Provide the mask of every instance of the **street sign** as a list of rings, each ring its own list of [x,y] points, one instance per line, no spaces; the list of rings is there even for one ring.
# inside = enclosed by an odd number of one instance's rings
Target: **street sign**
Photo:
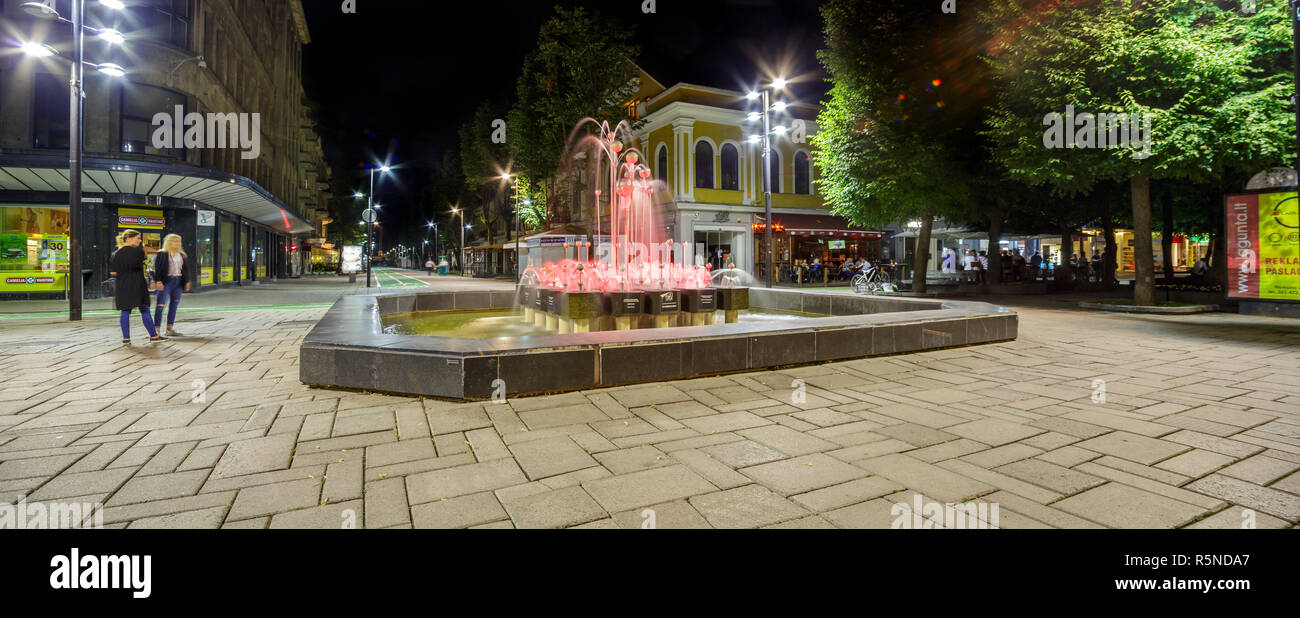
[[[197,225],[201,227],[215,227],[216,223],[216,211],[201,210],[197,210]]]
[[[376,218],[376,212],[372,209],[366,209],[362,215],[363,221],[367,223],[373,223]]]

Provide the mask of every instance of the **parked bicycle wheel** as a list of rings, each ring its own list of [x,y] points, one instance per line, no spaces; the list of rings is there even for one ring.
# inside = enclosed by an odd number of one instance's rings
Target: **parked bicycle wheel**
[[[852,281],[852,285],[854,292],[860,294],[869,292],[869,286],[870,278],[866,274],[855,275]]]

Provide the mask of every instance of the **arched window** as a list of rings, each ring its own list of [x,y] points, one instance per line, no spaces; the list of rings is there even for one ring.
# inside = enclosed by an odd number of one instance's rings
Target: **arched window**
[[[721,189],[726,190],[739,190],[739,157],[737,148],[732,144],[726,144],[722,146],[720,158],[721,162]]]
[[[695,152],[695,188],[706,189],[714,189],[714,152],[712,147],[707,141],[700,141],[696,143]]]
[[[669,178],[668,171],[668,152],[666,146],[661,145],[659,148],[656,159],[657,159],[656,165],[657,179],[667,183]]]
[[[770,152],[770,192],[776,194],[781,192],[781,187],[782,171],[780,154],[774,148]]]
[[[794,173],[794,193],[797,194],[807,195],[811,194],[810,187],[810,160],[807,153],[801,151],[795,154]]]

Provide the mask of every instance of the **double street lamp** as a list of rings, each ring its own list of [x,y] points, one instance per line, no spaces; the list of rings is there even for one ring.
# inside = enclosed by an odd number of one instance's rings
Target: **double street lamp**
[[[521,281],[520,256],[520,234],[521,230],[520,221],[520,197],[518,187],[518,175],[507,173],[502,175],[502,180],[512,184],[514,190],[515,238],[516,242],[515,253],[514,266],[517,282]],[[524,203],[531,205],[531,200],[524,200]]]
[[[371,165],[369,174],[370,180],[370,191],[368,197],[369,206],[363,217],[363,223],[367,224],[366,255],[366,288],[372,287],[372,273],[371,268],[373,247],[373,231],[377,221],[377,210],[383,207],[374,203],[374,177],[375,167]],[[388,173],[392,170],[387,164],[378,168],[381,173]],[[361,194],[357,192],[353,197],[361,198]]]
[[[464,232],[467,226],[464,223],[464,210],[458,207],[453,207],[450,211],[452,215],[460,215],[460,245],[458,250],[460,254],[458,259],[461,277],[465,276],[466,270],[466,265]]]
[[[774,262],[774,250],[771,181],[771,138],[772,134],[783,135],[788,131],[785,126],[779,126],[774,129],[771,125],[771,112],[784,113],[788,105],[783,101],[772,102],[773,92],[786,90],[787,81],[783,78],[778,78],[768,85],[749,92],[745,99],[751,102],[759,102],[762,110],[749,112],[747,119],[752,122],[762,121],[762,135],[750,135],[748,140],[752,145],[761,143],[762,153],[762,172],[765,212],[765,283],[768,288],[773,287]]]
[[[96,28],[85,25],[85,0],[71,0],[71,19],[61,17],[52,0],[45,2],[26,2],[20,6],[25,12],[38,18],[66,23],[71,26],[73,37],[73,56],[71,60],[69,127],[69,262],[68,281],[69,315],[70,322],[82,320],[83,288],[81,237],[82,218],[80,210],[82,195],[82,175],[84,99],[84,66],[88,64],[107,76],[118,77],[125,75],[125,71],[120,65],[109,63],[98,64],[85,62],[84,33],[89,32],[110,44],[122,44],[125,39],[121,33],[112,29]],[[37,57],[50,57],[58,54],[54,49],[42,43],[28,41],[22,44],[22,50],[29,55]],[[126,8],[122,0],[99,0],[99,4],[113,10]]]

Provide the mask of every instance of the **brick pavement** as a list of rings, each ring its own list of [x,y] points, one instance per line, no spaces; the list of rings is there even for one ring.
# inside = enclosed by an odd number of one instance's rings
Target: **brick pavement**
[[[1258,527],[1296,527],[1300,513],[1300,323],[1230,314],[1134,317],[1065,309],[1062,300],[998,299],[1021,312],[1020,340],[1011,343],[489,403],[464,404],[309,388],[297,381],[298,344],[323,309],[236,311],[188,316],[177,326],[192,336],[155,347],[121,348],[111,318],[77,324],[0,323],[0,502],[100,502],[106,527],[257,528],[344,527],[533,527],[640,528],[651,515],[657,527],[891,527],[896,503],[973,501],[998,504],[1001,527],[1238,528],[1249,511]]]

